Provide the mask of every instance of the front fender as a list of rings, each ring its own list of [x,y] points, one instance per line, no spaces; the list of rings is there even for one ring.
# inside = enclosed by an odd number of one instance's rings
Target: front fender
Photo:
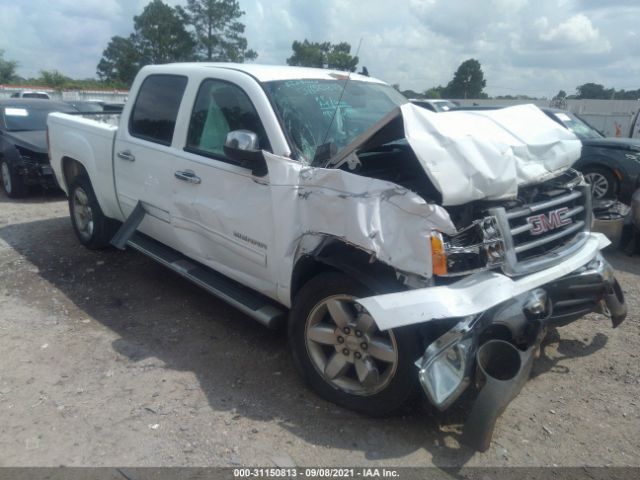
[[[273,225],[277,236],[275,258],[283,259],[279,266],[279,297],[284,304],[289,303],[292,272],[301,241],[310,234],[336,238],[343,242],[370,253],[372,260],[379,261],[397,270],[428,278],[432,277],[431,256],[429,238],[434,229],[447,233],[455,233],[456,229],[446,210],[438,205],[429,204],[421,197],[413,192],[394,183],[350,173],[342,170],[310,167],[294,161],[265,152],[274,211]]]

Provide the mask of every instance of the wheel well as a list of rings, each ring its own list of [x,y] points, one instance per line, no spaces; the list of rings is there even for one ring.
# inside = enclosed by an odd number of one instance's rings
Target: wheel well
[[[88,177],[88,173],[82,164],[78,161],[72,158],[68,157],[64,157],[62,160],[62,167],[65,183],[68,191],[69,187],[78,176],[83,175]]]
[[[580,171],[585,170],[594,170],[598,169],[603,170],[607,170],[614,174],[613,170],[610,166],[600,163],[590,162],[590,163],[582,165],[578,168]]]
[[[309,255],[305,255],[299,259],[294,268],[292,276],[291,289],[291,300],[293,300],[302,286],[312,278],[326,271],[336,271],[338,270],[322,262],[313,256]]]
[[[397,279],[396,272],[392,267],[372,258],[371,254],[361,249],[338,240],[330,240],[324,242],[314,251],[304,255],[297,261],[292,274],[291,291],[292,302],[300,288],[312,278],[320,273],[327,271],[340,271],[354,278],[375,292],[380,293],[402,290],[405,286]]]

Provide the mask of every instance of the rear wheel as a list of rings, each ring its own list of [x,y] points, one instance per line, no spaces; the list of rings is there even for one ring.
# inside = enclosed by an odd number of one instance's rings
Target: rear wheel
[[[16,173],[14,168],[13,170],[5,159],[0,162],[0,173],[2,180],[3,189],[7,195],[12,198],[18,198],[25,195],[27,192],[27,188],[21,176]]]
[[[83,176],[79,176],[72,182],[69,192],[69,206],[71,219],[76,235],[81,243],[85,246],[91,249],[100,249],[108,246],[116,230],[116,226],[115,222],[104,215],[97,201],[94,191],[88,178]]]
[[[347,408],[370,415],[382,416],[394,413],[418,394],[418,375],[414,363],[421,354],[419,338],[413,330],[408,328],[380,331],[371,316],[354,300],[375,294],[357,281],[339,272],[328,272],[319,275],[303,286],[296,298],[290,315],[289,337],[295,363],[302,375],[316,392],[326,399]]]
[[[591,186],[592,195],[594,199],[614,198],[617,190],[618,181],[612,171],[605,168],[593,167],[587,167],[583,172],[584,178]]]

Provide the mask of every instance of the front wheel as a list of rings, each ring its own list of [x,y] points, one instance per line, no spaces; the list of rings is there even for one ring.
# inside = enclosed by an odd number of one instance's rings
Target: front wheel
[[[2,182],[3,188],[8,197],[13,198],[18,198],[24,196],[27,192],[27,188],[22,177],[15,172],[15,169],[11,168],[6,160],[2,160],[0,163],[0,175],[2,178]]]
[[[289,339],[295,363],[301,374],[316,392],[324,398],[339,405],[368,415],[382,416],[394,413],[415,397],[419,390],[418,371],[414,364],[421,354],[419,337],[413,329],[407,328],[379,331],[372,317],[354,300],[375,294],[351,277],[338,272],[327,272],[315,277],[304,286],[296,297],[290,314]]]
[[[116,231],[115,222],[104,215],[97,200],[89,179],[83,176],[79,176],[73,182],[69,190],[69,207],[72,224],[77,237],[82,244],[88,248],[93,249],[101,249],[107,247]]]

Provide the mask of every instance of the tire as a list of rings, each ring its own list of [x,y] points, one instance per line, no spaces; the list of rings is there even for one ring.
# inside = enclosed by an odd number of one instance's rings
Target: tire
[[[0,175],[2,178],[2,185],[4,190],[8,197],[13,198],[19,198],[24,196],[29,191],[21,176],[16,173],[14,167],[13,169],[5,159],[0,162]]]
[[[90,181],[86,176],[77,176],[70,186],[68,199],[70,215],[72,224],[77,237],[81,244],[90,249],[102,249],[108,247],[117,227],[116,222],[104,215],[97,200]]]
[[[415,329],[406,327],[383,332],[379,331],[371,318],[362,307],[353,302],[353,298],[362,298],[375,294],[354,279],[340,272],[324,272],[313,278],[301,288],[293,303],[289,321],[289,340],[295,365],[306,382],[323,398],[346,408],[371,416],[386,416],[397,412],[416,397],[419,392],[418,373],[414,363],[421,355],[421,342]]]
[[[587,182],[591,184],[592,197],[597,200],[602,199],[615,198],[618,190],[618,181],[612,171],[604,167],[586,167],[582,172]]]

